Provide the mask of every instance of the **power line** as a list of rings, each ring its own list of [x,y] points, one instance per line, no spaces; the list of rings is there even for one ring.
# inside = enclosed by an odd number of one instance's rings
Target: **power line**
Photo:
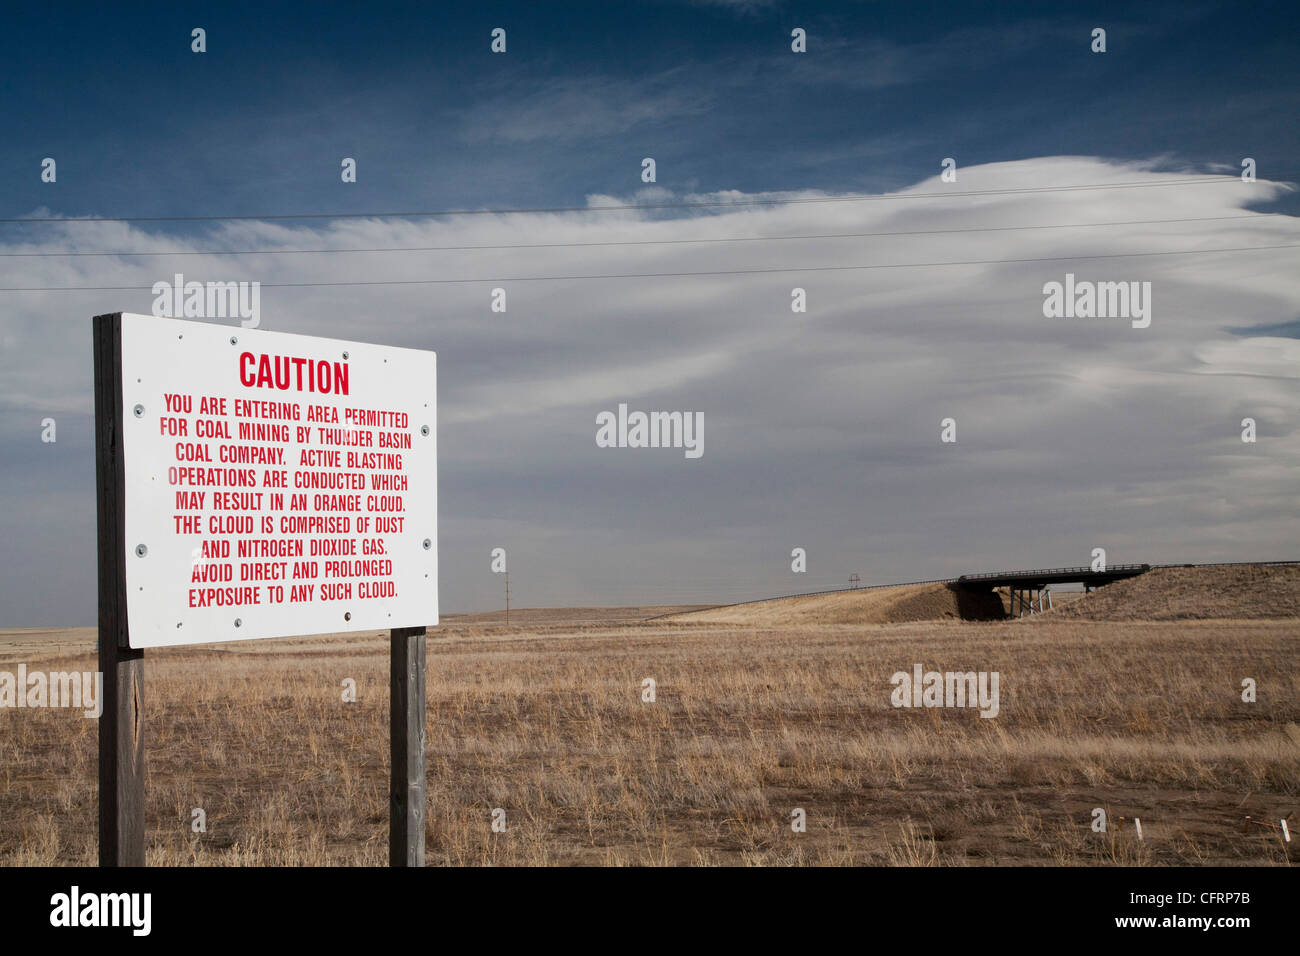
[[[1095,227],[1230,221],[1284,216],[1279,213],[1249,213],[1244,215],[1085,223],[1028,225],[877,232],[816,234],[781,236],[732,237],[648,240],[609,240],[582,242],[554,242],[398,247],[232,250],[190,250],[135,252],[48,252],[0,253],[0,258],[114,257],[226,256],[344,253],[368,253],[496,250],[519,249],[665,245],[887,237]]]
[[[0,218],[0,223],[23,223],[172,222],[345,219],[356,218],[407,218],[482,215],[509,215],[673,209],[714,208],[847,202],[882,201],[1095,190],[1212,184],[1240,183],[1237,177],[1202,178],[1062,186],[1034,187],[860,196],[787,198],[649,203],[613,203],[596,206],[528,207],[487,209],[458,209],[393,212],[185,216],[81,217],[34,217]]]
[[[903,268],[1064,261],[1245,252],[1300,247],[1300,243],[1207,249],[1126,253],[932,262],[769,268],[680,272],[457,278],[402,280],[370,280],[315,282],[259,283],[261,288],[347,287],[428,285],[489,282],[561,281],[724,276],[741,275],[851,271]],[[127,291],[152,291],[152,286],[100,286],[96,287],[24,287],[0,288],[0,292]]]

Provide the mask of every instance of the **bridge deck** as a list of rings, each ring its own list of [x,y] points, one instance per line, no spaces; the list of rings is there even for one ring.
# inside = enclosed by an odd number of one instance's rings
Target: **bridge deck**
[[[954,583],[969,590],[980,590],[1007,587],[1040,590],[1050,584],[1079,583],[1091,586],[1101,586],[1123,579],[1138,576],[1152,569],[1150,564],[1128,564],[1108,567],[1105,571],[1095,571],[1088,567],[1041,569],[1018,571],[1003,571],[959,576]]]

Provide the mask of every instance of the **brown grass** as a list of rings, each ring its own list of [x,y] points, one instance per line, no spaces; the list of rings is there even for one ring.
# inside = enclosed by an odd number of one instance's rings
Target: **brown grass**
[[[1273,820],[1296,808],[1300,765],[1300,680],[1296,659],[1300,622],[1089,623],[1043,617],[1032,622],[734,626],[680,618],[643,624],[538,624],[507,629],[466,621],[431,630],[428,679],[428,857],[430,864],[1288,864],[1300,852],[1270,831],[1239,832],[1244,814]],[[152,865],[386,864],[388,649],[382,635],[354,635],[150,651],[146,661],[148,862]],[[93,863],[96,843],[95,723],[69,710],[0,710],[0,864]],[[916,663],[938,670],[995,670],[1001,673],[1001,715],[988,721],[972,710],[894,709],[889,676]],[[34,642],[0,641],[0,667],[92,668],[94,658],[83,634],[42,653]],[[1131,829],[1090,832],[1091,810],[1100,805],[1115,818],[1142,818],[1144,842]],[[793,834],[788,819],[795,806],[807,811],[807,833]],[[1242,677],[1258,681],[1259,703],[1240,701]],[[189,829],[195,806],[207,811],[206,834]],[[640,701],[645,677],[658,681],[657,702]],[[357,681],[358,702],[340,700],[345,676]],[[489,814],[504,808],[508,830],[494,835]]]

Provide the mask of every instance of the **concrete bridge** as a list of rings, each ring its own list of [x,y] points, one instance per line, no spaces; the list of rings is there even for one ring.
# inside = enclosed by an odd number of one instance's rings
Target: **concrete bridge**
[[[1023,616],[1026,610],[1033,614],[1035,601],[1040,611],[1051,607],[1051,594],[1049,586],[1053,584],[1076,583],[1083,584],[1086,592],[1115,581],[1138,576],[1152,569],[1150,564],[1126,564],[1107,567],[1103,572],[1087,567],[1057,568],[1007,572],[1003,571],[959,576],[952,584],[967,590],[989,592],[1000,587],[1007,587],[1010,594],[1010,617]],[[1042,606],[1045,598],[1048,606]]]

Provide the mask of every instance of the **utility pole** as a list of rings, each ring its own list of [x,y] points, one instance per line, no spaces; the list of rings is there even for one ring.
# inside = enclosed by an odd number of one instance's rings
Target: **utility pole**
[[[510,605],[509,586],[509,577],[508,570],[505,574],[505,622],[507,626],[509,623],[509,609]]]
[[[860,582],[860,576],[856,573],[850,574],[849,580],[850,586],[855,589],[859,586]]]

